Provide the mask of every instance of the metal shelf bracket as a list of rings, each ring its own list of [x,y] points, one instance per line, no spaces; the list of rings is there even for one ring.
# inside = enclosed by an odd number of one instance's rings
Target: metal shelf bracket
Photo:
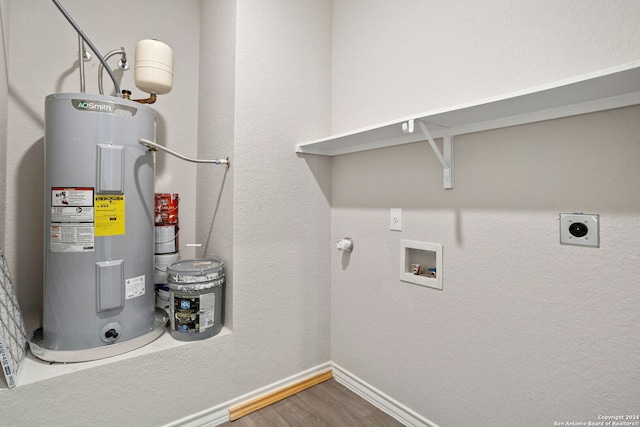
[[[443,137],[443,152],[441,153],[426,125],[423,121],[411,119],[402,123],[402,131],[406,134],[414,133],[416,123],[426,138],[443,168],[443,189],[453,189],[453,138],[447,129]]]

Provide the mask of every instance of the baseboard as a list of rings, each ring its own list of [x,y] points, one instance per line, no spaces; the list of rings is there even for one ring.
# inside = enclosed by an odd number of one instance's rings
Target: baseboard
[[[192,415],[188,416],[165,425],[164,427],[212,427],[217,426],[230,420],[230,410],[242,406],[248,402],[260,403],[264,403],[269,399],[277,397],[283,398],[287,397],[287,392],[294,394],[296,387],[312,386],[313,381],[321,382],[331,377],[331,362],[327,362],[266,386],[221,404]]]
[[[333,362],[327,362],[249,393],[216,406],[165,425],[164,427],[214,427],[287,397],[332,377],[338,382],[376,407],[394,418],[404,425],[414,427],[438,427],[437,425],[372,386]],[[229,416],[233,412],[235,418]]]
[[[414,411],[390,397],[334,363],[331,363],[334,379],[370,403],[397,420],[407,426],[418,427],[438,427],[436,424],[423,417]]]

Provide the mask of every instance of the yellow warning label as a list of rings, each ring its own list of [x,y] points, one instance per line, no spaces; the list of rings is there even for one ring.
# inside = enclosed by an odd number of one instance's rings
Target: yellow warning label
[[[106,236],[121,235],[125,234],[125,195],[97,195],[95,198],[95,236]]]

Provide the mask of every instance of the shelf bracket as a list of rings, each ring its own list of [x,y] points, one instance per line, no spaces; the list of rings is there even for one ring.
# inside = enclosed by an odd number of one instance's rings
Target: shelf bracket
[[[449,189],[453,188],[453,151],[452,136],[447,129],[443,137],[443,153],[441,153],[425,123],[419,120],[411,119],[402,123],[402,131],[409,134],[414,132],[416,123],[426,138],[443,168],[443,189]]]

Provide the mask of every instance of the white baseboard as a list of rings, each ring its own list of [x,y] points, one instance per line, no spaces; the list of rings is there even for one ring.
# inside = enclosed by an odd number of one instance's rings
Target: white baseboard
[[[334,379],[379,409],[388,414],[400,422],[407,426],[416,427],[438,427],[436,424],[423,417],[414,411],[390,397],[334,363],[331,363]]]
[[[216,406],[167,424],[162,427],[213,427],[229,421],[229,409],[243,403],[259,397],[291,386],[328,371],[332,370],[334,379],[379,409],[388,414],[406,426],[415,427],[439,427],[435,424],[414,411],[383,393],[333,362],[327,362],[246,394]]]
[[[229,409],[243,403],[284,388],[290,387],[305,380],[331,370],[332,366],[330,361],[322,364],[266,386],[221,404],[175,421],[165,425],[162,427],[213,427],[229,421]]]

